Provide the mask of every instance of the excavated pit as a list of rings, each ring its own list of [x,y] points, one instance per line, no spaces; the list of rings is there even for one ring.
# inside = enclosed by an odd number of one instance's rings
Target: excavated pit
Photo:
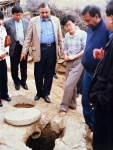
[[[44,128],[41,132],[41,134],[39,138],[35,139],[32,138],[32,136],[29,137],[26,143],[26,147],[27,146],[30,148],[32,148],[32,150],[53,150],[53,149],[55,145],[55,140],[58,138],[63,136],[62,133],[62,132],[59,134],[58,134],[51,130],[51,125],[49,124],[45,127],[47,128]]]
[[[12,107],[23,108],[31,108],[35,106],[31,104],[27,104],[23,103],[22,104],[18,103],[19,104],[16,104]]]
[[[14,95],[13,99],[15,99],[15,101],[11,101],[8,103],[14,107],[19,108],[31,108],[35,107],[36,103],[36,102],[31,100],[31,99],[24,97],[26,96],[20,95],[19,96],[18,100]]]

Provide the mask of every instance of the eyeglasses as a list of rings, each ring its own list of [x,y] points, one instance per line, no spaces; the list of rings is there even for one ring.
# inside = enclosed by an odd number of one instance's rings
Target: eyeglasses
[[[16,17],[21,17],[22,15],[22,13],[14,13],[13,15]]]
[[[66,24],[68,25],[64,25],[65,30],[66,29],[71,27],[71,24]]]

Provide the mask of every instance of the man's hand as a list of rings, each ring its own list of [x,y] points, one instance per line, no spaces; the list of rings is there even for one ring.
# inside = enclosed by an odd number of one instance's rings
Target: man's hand
[[[62,56],[64,53],[65,52],[59,52],[59,56]]]
[[[101,47],[101,49],[94,49],[93,52],[93,57],[96,59],[102,59],[104,56],[104,51]]]
[[[4,53],[0,55],[0,59],[2,59],[6,56],[6,52],[4,52]]]
[[[75,56],[71,55],[72,56],[67,56],[68,60],[74,60],[75,58]]]
[[[26,54],[24,54],[22,53],[20,57],[20,61],[23,60],[27,59],[26,58]]]

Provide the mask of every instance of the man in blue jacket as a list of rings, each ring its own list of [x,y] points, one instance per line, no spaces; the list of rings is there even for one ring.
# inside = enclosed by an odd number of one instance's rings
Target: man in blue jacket
[[[100,10],[97,6],[93,5],[88,5],[83,9],[82,14],[82,16],[85,22],[85,24],[88,28],[87,29],[87,37],[86,46],[84,52],[83,58],[82,59],[82,63],[84,67],[84,79],[83,83],[82,98],[83,113],[85,120],[86,124],[88,125],[91,130],[92,131],[93,131],[94,115],[93,111],[90,107],[90,105],[88,97],[88,93],[89,87],[94,75],[94,73],[98,63],[99,63],[100,59],[94,59],[93,54],[93,50],[96,48],[104,48],[105,45],[109,39],[109,33],[110,35],[109,29],[108,31],[104,22],[101,18],[101,15]]]

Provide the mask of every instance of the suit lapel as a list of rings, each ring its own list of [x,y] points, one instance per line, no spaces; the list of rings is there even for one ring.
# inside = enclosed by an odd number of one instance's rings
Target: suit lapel
[[[36,20],[36,22],[34,22],[36,27],[36,30],[40,41],[40,34],[41,30],[40,25],[40,16],[38,16]]]
[[[10,22],[11,28],[15,39],[16,41],[16,31],[15,22],[13,18],[12,17],[11,24]]]

